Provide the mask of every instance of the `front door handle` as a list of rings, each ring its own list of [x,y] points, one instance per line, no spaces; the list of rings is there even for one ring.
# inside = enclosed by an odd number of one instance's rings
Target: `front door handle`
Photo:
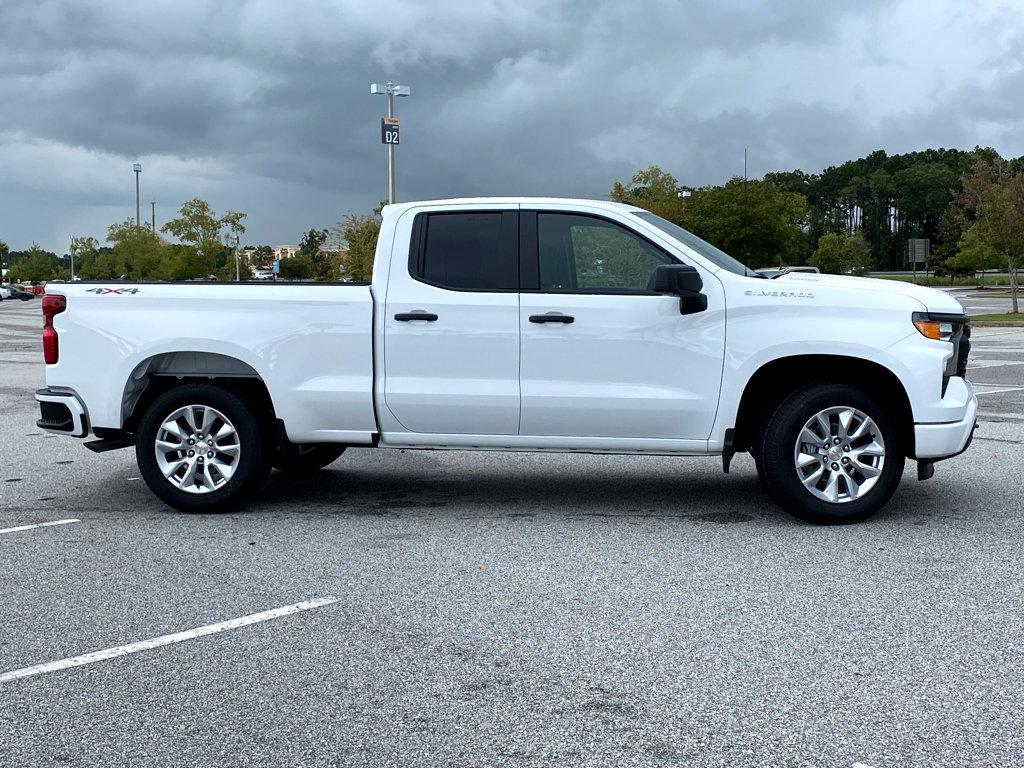
[[[398,313],[393,317],[397,321],[413,321],[417,320],[426,321],[438,321],[438,315],[421,311],[414,311],[416,312]]]
[[[560,313],[548,313],[546,314],[529,316],[529,321],[532,323],[556,323],[569,324],[574,322],[574,317]]]

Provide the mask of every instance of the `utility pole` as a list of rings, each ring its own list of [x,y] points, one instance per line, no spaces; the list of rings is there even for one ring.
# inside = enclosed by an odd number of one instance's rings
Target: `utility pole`
[[[239,237],[237,233],[231,236],[236,267],[236,282],[240,282],[240,268],[239,245]]]
[[[151,201],[151,228],[154,235],[155,235],[155,201]]]
[[[135,174],[136,198],[136,228],[140,227],[140,180],[139,182],[140,173],[142,169],[141,164],[135,163],[133,166],[133,170]]]
[[[387,101],[387,117],[381,120],[382,141],[388,148],[388,204],[396,202],[395,163],[395,148],[400,142],[400,124],[394,114],[394,96],[409,96],[411,92],[410,87],[399,85],[390,80],[384,84],[370,84],[370,94],[385,94]]]

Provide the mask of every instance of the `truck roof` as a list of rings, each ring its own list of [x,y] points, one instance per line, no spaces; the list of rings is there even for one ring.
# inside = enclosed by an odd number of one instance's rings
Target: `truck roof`
[[[619,211],[635,211],[639,208],[635,205],[606,200],[546,197],[503,196],[489,197],[456,198],[412,201],[393,204],[384,207],[384,211],[397,213],[412,207],[423,206],[440,206],[491,205],[500,204],[529,206],[530,205],[577,205],[582,207],[597,208]]]

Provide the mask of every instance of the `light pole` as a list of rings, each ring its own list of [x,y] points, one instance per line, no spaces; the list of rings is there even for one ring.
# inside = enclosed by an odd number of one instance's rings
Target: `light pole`
[[[236,264],[236,282],[240,282],[240,262],[238,246],[239,248],[239,238],[238,234],[232,234],[230,238],[233,248],[234,256]]]
[[[69,236],[70,245],[69,249],[70,261],[70,276],[69,283],[74,281],[74,236]]]
[[[140,163],[135,163],[133,166],[133,170],[135,174],[136,192],[136,224],[137,228],[140,227],[140,184],[139,179],[142,168]]]
[[[151,228],[154,235],[155,235],[155,200],[151,202]]]
[[[396,202],[395,181],[395,148],[400,142],[399,124],[394,115],[394,96],[409,96],[411,92],[410,87],[397,84],[390,80],[384,84],[370,84],[370,94],[386,94],[387,102],[387,117],[382,122],[382,143],[386,144],[388,151],[388,200],[390,204]]]

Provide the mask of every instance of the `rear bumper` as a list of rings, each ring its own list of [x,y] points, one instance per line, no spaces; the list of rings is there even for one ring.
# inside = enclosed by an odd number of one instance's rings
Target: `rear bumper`
[[[971,398],[966,405],[966,412],[962,419],[953,422],[929,424],[914,424],[915,449],[915,459],[933,460],[951,457],[964,451],[970,441],[976,423],[977,405],[977,397],[972,393]]]
[[[39,428],[52,432],[77,437],[85,437],[89,431],[89,424],[86,410],[76,394],[65,391],[59,391],[47,388],[36,391],[35,396],[40,408],[41,417],[36,423]]]

